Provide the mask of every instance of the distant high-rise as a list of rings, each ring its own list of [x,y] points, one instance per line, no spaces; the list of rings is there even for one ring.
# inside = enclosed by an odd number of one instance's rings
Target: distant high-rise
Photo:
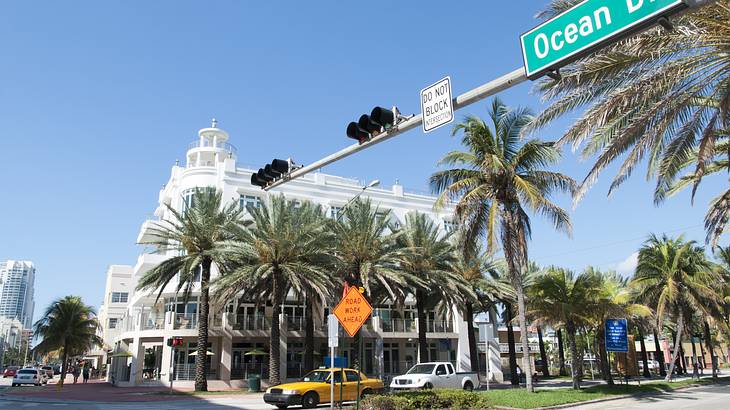
[[[0,262],[0,317],[19,320],[25,328],[31,328],[32,324],[34,307],[34,290],[35,268],[32,262],[28,261],[9,260],[4,262]]]

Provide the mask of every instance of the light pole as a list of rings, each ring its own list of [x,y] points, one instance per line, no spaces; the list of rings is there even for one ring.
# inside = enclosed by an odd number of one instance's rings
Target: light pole
[[[336,217],[336,221],[339,221],[344,212],[347,208],[349,206],[363,194],[367,189],[376,187],[380,185],[380,180],[376,179],[366,185],[361,187],[361,190],[353,197],[341,208]]]

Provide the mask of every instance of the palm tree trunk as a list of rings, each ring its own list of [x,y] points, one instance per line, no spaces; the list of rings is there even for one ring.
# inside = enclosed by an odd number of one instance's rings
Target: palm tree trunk
[[[690,332],[690,338],[692,350],[692,361],[691,365],[693,366],[693,377],[694,375],[695,369],[697,366],[697,357],[696,346],[693,335]]]
[[[310,295],[308,293],[305,302],[305,330],[304,353],[303,364],[305,373],[313,369],[314,369],[314,331],[313,302],[314,298]]]
[[[712,375],[713,379],[717,379],[717,373],[715,355],[713,344],[711,337],[710,329],[709,325],[706,320],[704,323],[704,337],[707,348],[710,354],[711,363],[712,369]]]
[[[643,331],[642,331],[641,327],[637,326],[637,328],[640,340],[640,346],[642,351],[643,371],[643,375],[646,379],[651,377],[648,366],[648,354],[646,348]]]
[[[519,385],[519,378],[516,371],[517,365],[515,343],[514,333],[512,325],[513,318],[512,315],[512,305],[508,303],[505,303],[505,308],[508,343],[508,351],[510,370],[510,379],[512,385]]]
[[[605,329],[603,325],[599,325],[597,329],[598,349],[599,350],[600,366],[603,379],[607,382],[608,385],[613,385],[614,383],[612,378],[611,371],[608,360],[608,354],[606,350],[605,337]]]
[[[425,300],[426,296],[424,291],[420,289],[416,290],[416,302],[418,325],[418,330],[419,362],[425,362],[429,360],[428,355],[428,349],[426,335],[426,329],[427,323],[426,323]]]
[[[677,334],[674,341],[674,349],[670,366],[668,374],[666,376],[665,380],[668,381],[672,380],[673,373],[681,345],[682,327],[683,329],[684,321],[683,312],[680,310],[677,323]]]
[[[281,384],[280,373],[280,336],[279,319],[281,311],[282,288],[280,268],[274,266],[272,278],[272,311],[271,328],[269,344],[270,349],[269,362],[269,382],[271,386]]]
[[[571,353],[571,361],[572,365],[571,368],[572,384],[574,389],[579,390],[582,378],[581,368],[580,363],[583,357],[579,357],[576,339],[576,328],[572,321],[566,321],[566,327],[569,349]]]
[[[655,353],[656,359],[659,365],[659,370],[661,378],[666,376],[666,372],[664,358],[664,354],[661,348],[656,330],[653,330],[654,341],[655,345]]]
[[[559,355],[559,376],[566,376],[567,372],[565,366],[565,360],[564,347],[562,335],[562,329],[558,329],[557,332],[558,343]]]
[[[470,362],[470,371],[475,372],[479,372],[479,351],[478,353],[476,338],[474,333],[473,322],[474,317],[473,311],[473,307],[471,303],[466,303],[465,310],[467,332],[469,346]]]
[[[540,326],[537,327],[540,353],[542,364],[543,364],[542,369],[543,376],[548,377],[550,376],[548,364],[547,359],[543,337],[542,330]]]
[[[65,381],[66,376],[68,372],[68,348],[67,344],[64,343],[63,349],[62,360],[61,374],[59,382],[59,389],[62,388]]]
[[[522,349],[522,369],[526,379],[526,387],[529,392],[534,392],[534,388],[532,384],[532,368],[529,349],[527,330],[526,318],[525,314],[526,310],[525,295],[522,280],[521,270],[522,262],[526,262],[524,255],[516,253],[524,253],[524,247],[519,245],[524,242],[523,238],[519,238],[516,214],[508,205],[505,205],[506,210],[503,237],[503,248],[508,268],[509,277],[517,297],[517,313],[520,330],[520,338]]]
[[[208,357],[207,355],[208,335],[209,297],[209,289],[210,275],[212,260],[209,258],[203,258],[202,264],[201,285],[201,292],[198,313],[198,327],[197,354],[195,360],[195,391],[207,391],[207,371],[206,366]]]

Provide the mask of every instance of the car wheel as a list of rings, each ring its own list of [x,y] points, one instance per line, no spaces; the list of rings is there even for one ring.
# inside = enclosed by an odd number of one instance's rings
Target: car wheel
[[[468,381],[464,384],[463,389],[466,391],[473,391],[474,387],[472,383],[473,382]]]
[[[283,410],[288,408],[288,405],[282,404],[278,404],[280,405],[276,405],[276,407]]]
[[[424,384],[423,389],[428,390],[433,389],[433,385],[429,382],[428,382]]]
[[[319,403],[319,398],[316,392],[308,392],[303,396],[302,401],[302,407],[305,408],[312,408],[316,407]]]
[[[365,398],[366,395],[371,395],[373,393],[371,389],[367,388],[369,389],[364,389],[361,393],[360,397],[361,399]]]

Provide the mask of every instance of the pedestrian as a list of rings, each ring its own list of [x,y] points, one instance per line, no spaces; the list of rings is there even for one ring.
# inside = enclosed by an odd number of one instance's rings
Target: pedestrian
[[[83,371],[83,383],[85,384],[88,382],[90,374],[90,370],[88,366],[84,366]]]
[[[81,373],[79,368],[78,366],[74,366],[72,371],[73,379],[73,384],[77,384],[78,379]]]

